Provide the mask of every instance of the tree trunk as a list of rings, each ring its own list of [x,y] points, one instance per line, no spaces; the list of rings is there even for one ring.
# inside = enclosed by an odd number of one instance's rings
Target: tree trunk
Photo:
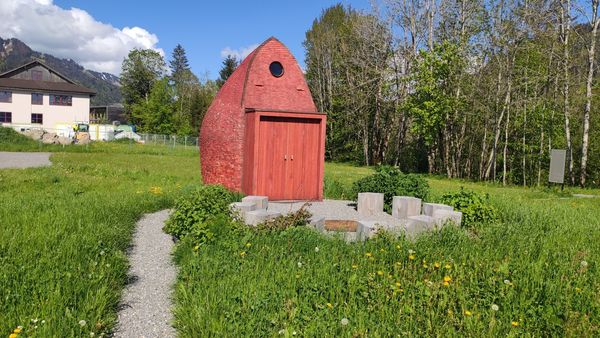
[[[569,47],[570,25],[571,17],[570,12],[571,4],[570,0],[561,0],[561,28],[563,47],[563,81],[564,79],[563,88],[563,97],[564,95],[563,108],[566,144],[567,150],[568,174],[572,185],[574,184],[573,161],[572,147],[570,126],[569,95],[569,76],[570,54]]]
[[[594,72],[594,67],[595,49],[597,32],[600,21],[598,18],[598,8],[599,0],[592,0],[592,23],[591,43],[588,52],[588,74],[586,84],[586,102],[583,123],[583,134],[582,147],[581,168],[580,183],[583,188],[586,183],[589,142],[590,115],[591,111],[592,95],[592,84]]]

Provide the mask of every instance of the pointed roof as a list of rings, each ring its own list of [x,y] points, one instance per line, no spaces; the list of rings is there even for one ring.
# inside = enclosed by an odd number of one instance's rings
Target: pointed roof
[[[34,59],[34,60],[23,65],[0,74],[0,88],[15,89],[37,90],[41,91],[58,92],[76,93],[94,95],[97,93],[93,90],[79,85],[64,75],[47,65],[39,59]],[[14,75],[27,70],[36,66],[40,66],[45,68],[52,73],[64,80],[66,82],[53,82],[10,78]]]

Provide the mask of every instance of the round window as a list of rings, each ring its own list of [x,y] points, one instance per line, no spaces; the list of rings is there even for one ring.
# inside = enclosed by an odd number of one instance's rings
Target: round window
[[[277,61],[275,61],[270,64],[269,69],[271,73],[274,77],[281,77],[284,73],[284,69],[281,63]]]

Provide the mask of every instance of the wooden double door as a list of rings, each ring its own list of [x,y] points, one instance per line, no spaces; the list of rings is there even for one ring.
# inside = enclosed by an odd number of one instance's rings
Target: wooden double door
[[[274,200],[315,200],[319,199],[321,160],[321,119],[268,116],[261,116],[259,121],[257,177],[256,187],[258,195],[265,195]]]

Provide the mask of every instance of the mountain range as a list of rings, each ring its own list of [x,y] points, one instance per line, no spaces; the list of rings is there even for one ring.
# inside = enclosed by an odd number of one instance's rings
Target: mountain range
[[[29,62],[35,59],[39,59],[52,68],[66,76],[75,82],[88,88],[93,89],[97,92],[96,96],[91,99],[91,105],[108,105],[114,103],[120,103],[122,99],[118,77],[112,74],[98,72],[86,69],[71,59],[63,59],[55,57],[49,54],[41,53],[33,50],[23,42],[16,38],[4,39],[0,38],[0,73],[13,69]]]

